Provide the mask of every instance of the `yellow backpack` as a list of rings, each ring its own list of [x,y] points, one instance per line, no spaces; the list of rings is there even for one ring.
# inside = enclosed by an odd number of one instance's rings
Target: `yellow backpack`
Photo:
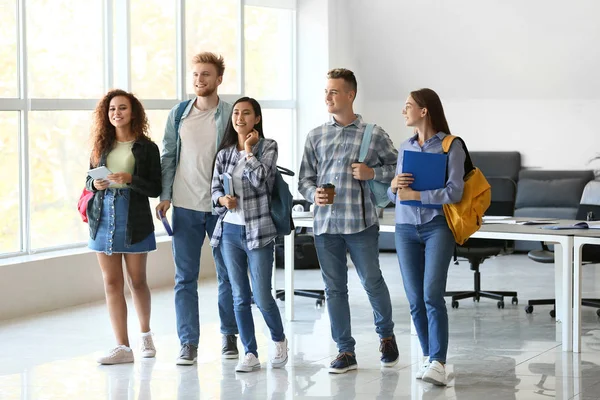
[[[491,187],[481,171],[473,165],[468,151],[464,142],[461,138],[451,135],[447,135],[443,140],[442,145],[443,151],[447,154],[454,139],[458,139],[461,142],[466,155],[465,163],[464,188],[462,199],[458,203],[450,204],[444,204],[443,209],[448,225],[454,236],[456,243],[461,245],[474,233],[479,230],[483,222],[482,217],[490,205],[491,201]]]

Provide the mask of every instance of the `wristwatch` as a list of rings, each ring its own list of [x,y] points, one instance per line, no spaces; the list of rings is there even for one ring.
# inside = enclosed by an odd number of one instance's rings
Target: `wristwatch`
[[[254,155],[254,154],[250,152],[246,154],[246,159],[248,159],[255,156]]]

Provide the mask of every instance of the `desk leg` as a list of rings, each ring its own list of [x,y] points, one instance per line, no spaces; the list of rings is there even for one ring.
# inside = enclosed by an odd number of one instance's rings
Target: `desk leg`
[[[292,321],[294,318],[294,281],[293,283],[294,275],[294,254],[295,242],[294,233],[291,234],[284,237],[284,262],[285,268],[284,272],[285,278],[285,282],[284,286],[285,292],[285,317],[287,321]]]
[[[574,267],[573,304],[573,352],[577,353],[581,352],[581,336],[582,332],[581,321],[581,317],[582,281],[582,245],[577,238],[574,242]]]
[[[271,284],[272,286],[272,298],[277,299],[276,295],[277,289],[276,270],[276,258],[275,249],[274,247],[273,256],[272,276]]]
[[[555,320],[557,323],[563,321],[563,254],[563,250],[565,246],[558,243],[554,245],[554,249],[555,283]]]
[[[563,351],[573,351],[573,303],[573,289],[572,285],[573,281],[573,237],[569,236],[560,244],[562,248],[562,300],[561,304],[562,312],[562,345]]]

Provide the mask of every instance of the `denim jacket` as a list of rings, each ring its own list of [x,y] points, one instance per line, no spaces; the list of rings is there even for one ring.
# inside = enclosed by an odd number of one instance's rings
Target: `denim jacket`
[[[171,200],[172,196],[172,191],[176,170],[179,163],[181,144],[179,132],[184,121],[196,101],[189,101],[180,121],[178,132],[175,131],[175,118],[179,104],[174,107],[169,114],[163,139],[163,148],[161,156],[162,182],[162,191],[160,196],[160,200]],[[217,137],[215,153],[221,141],[233,108],[232,105],[219,99],[219,101],[215,115]]]

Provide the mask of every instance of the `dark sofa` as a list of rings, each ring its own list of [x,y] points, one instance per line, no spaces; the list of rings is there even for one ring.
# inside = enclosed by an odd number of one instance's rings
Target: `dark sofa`
[[[590,181],[594,179],[594,173],[590,170],[576,170],[570,171],[526,169],[519,172],[517,195],[515,209],[515,217],[540,217],[564,219],[575,219],[584,187]],[[517,241],[515,245],[515,251],[528,251],[541,248],[539,244],[532,242]]]

